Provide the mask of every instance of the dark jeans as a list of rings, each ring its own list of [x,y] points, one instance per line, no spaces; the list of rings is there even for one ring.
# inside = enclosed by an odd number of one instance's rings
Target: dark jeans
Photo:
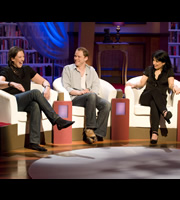
[[[59,118],[59,115],[55,113],[55,112],[51,106],[48,102],[44,97],[42,93],[38,90],[34,89],[26,92],[15,95],[17,102],[18,107],[18,111],[25,111],[28,113],[30,113],[30,143],[40,144],[40,134],[41,116],[41,111],[43,111],[51,123],[54,125],[56,120]]]
[[[108,119],[110,110],[111,110],[111,104],[106,100],[99,97],[94,93],[86,93],[86,94],[79,96],[75,97],[72,101],[72,104],[75,106],[85,107],[86,124],[86,128],[89,129],[94,129],[95,134],[99,136],[104,137],[106,136],[107,126]],[[99,112],[98,113],[97,120],[96,117],[96,108],[97,108]]]
[[[161,94],[158,89],[154,89],[152,90],[148,90],[143,92],[140,97],[140,104],[144,106],[150,106],[151,110],[150,114],[151,126],[151,131],[155,131],[158,132],[159,123],[161,114],[163,113],[163,111],[167,110],[166,105],[167,104],[166,100],[166,96],[161,95]]]

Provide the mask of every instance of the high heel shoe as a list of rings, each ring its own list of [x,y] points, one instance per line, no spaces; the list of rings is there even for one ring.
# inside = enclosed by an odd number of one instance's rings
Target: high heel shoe
[[[167,122],[169,125],[171,123],[169,119],[172,117],[172,113],[169,111],[164,111],[163,114],[164,118]],[[164,116],[165,112],[167,112],[166,115],[167,116]]]
[[[158,140],[159,139],[156,140],[152,139],[152,136],[150,142],[152,144],[157,144]],[[155,134],[158,136],[158,134],[155,130],[154,132],[153,130],[152,135]]]
[[[58,130],[60,130],[68,127],[72,125],[75,121],[71,121],[65,120],[59,117],[56,121],[55,123],[57,126]]]

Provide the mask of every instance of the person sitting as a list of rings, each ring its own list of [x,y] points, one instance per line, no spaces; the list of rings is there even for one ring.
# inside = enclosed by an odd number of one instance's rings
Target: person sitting
[[[107,123],[111,106],[108,101],[104,99],[99,97],[100,83],[98,76],[94,68],[86,63],[88,59],[89,53],[87,49],[83,47],[80,47],[76,49],[74,57],[74,64],[66,65],[63,70],[62,75],[62,82],[64,87],[69,93],[72,100],[72,105],[76,106],[85,107],[85,118],[86,116],[85,128],[83,134],[83,139],[86,143],[91,144],[97,140],[101,142],[106,135],[107,127]],[[99,110],[98,115],[96,119],[96,108]]]
[[[0,89],[1,89],[15,96],[17,101],[18,111],[24,111],[30,114],[30,141],[29,148],[40,151],[48,151],[44,147],[40,146],[40,133],[41,115],[41,111],[43,111],[49,120],[53,124],[51,125],[56,125],[59,130],[66,128],[70,126],[75,122],[71,121],[68,121],[61,118],[53,109],[47,100],[50,98],[50,83],[37,73],[29,66],[23,66],[24,58],[24,50],[19,47],[15,46],[10,48],[8,55],[8,66],[1,69],[0,74]],[[30,85],[31,81],[36,82],[34,83],[41,84],[44,88],[43,95],[39,90],[33,89],[35,90],[30,90]]]
[[[141,88],[146,85],[146,87],[142,93],[139,101],[141,105],[146,106],[150,106],[151,110],[150,111],[150,117],[151,127],[150,132],[151,138],[150,143],[152,144],[156,144],[158,140],[158,131],[160,119],[161,114],[167,122],[168,123],[170,123],[170,119],[172,116],[172,112],[168,111],[166,106],[167,102],[166,97],[167,99],[167,94],[166,94],[169,87],[174,93],[178,94],[180,93],[180,89],[176,86],[174,84],[174,74],[171,62],[169,56],[167,52],[162,50],[157,50],[159,51],[154,52],[152,56],[152,61],[153,65],[146,68],[144,73],[141,79],[139,84],[137,84],[127,83],[126,86],[130,86],[133,88]]]

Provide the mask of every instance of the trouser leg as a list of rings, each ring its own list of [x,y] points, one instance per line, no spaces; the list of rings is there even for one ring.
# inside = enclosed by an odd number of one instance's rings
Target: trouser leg
[[[151,130],[157,132],[158,130],[159,125],[160,117],[163,111],[166,110],[166,100],[162,96],[157,89],[155,89],[153,90],[144,92],[141,96],[140,99],[140,104],[144,106],[150,106],[151,110],[150,112],[151,126]]]
[[[97,128],[96,121],[96,94],[94,93],[86,93],[86,94],[79,96],[78,96],[74,99],[72,100],[72,104],[76,106],[84,107],[85,108],[86,124],[86,128],[89,129],[95,129]]]
[[[166,105],[166,99],[158,92],[160,91],[156,89],[152,89],[154,90],[147,91],[142,94],[140,98],[140,102],[141,104],[146,106],[150,106],[151,99],[152,100],[155,102],[155,103],[157,107],[161,114],[162,114],[164,110],[167,110]]]
[[[54,126],[55,122],[59,117],[58,113],[57,115],[56,113],[49,103],[44,97],[42,93],[38,90],[34,89],[36,90],[31,90],[26,92],[15,95],[16,97],[17,102],[18,106],[18,110],[21,111],[25,111],[26,107],[29,106],[32,101],[34,101],[38,104],[40,108],[45,114],[49,120]]]
[[[106,136],[107,128],[108,119],[110,110],[111,110],[111,104],[106,100],[99,97],[97,97],[97,109],[99,110],[97,118],[97,129],[94,131],[96,135],[103,137],[105,137]]]
[[[110,103],[104,99],[103,99],[99,97],[94,93],[88,93],[81,96],[77,96],[72,102],[74,104],[72,105],[85,107],[86,124],[86,128],[90,129],[94,129],[94,131],[98,136],[105,137],[106,135],[107,127],[107,123],[109,115],[109,112],[111,108]],[[99,110],[98,115],[96,120],[96,118],[96,108]]]
[[[154,101],[153,100],[150,102],[151,112],[151,117],[150,115],[151,123],[151,131],[154,132],[152,131],[158,132],[160,117],[161,114],[158,109]]]
[[[30,143],[40,144],[40,133],[41,117],[41,111],[38,104],[35,102],[31,102],[29,106],[27,107],[26,107],[25,111],[29,113],[30,113],[30,120],[29,120],[30,122],[29,127]]]
[[[31,90],[29,91],[15,95],[16,97],[18,107],[18,111],[25,111],[29,113],[30,113],[30,143],[34,143],[39,144],[40,142],[40,135],[41,115],[41,110],[42,110],[53,125],[55,124],[55,122],[59,117],[59,115],[57,115],[51,106],[41,93],[39,90]]]

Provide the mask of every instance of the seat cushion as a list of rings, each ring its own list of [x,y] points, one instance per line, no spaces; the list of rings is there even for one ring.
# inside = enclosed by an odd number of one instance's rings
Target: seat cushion
[[[18,111],[17,120],[21,122],[26,122],[27,120],[27,112],[20,111],[22,112]],[[44,113],[43,111],[42,114],[42,120],[46,120],[47,118],[45,114]]]
[[[149,116],[150,114],[150,107],[148,106],[143,106],[139,104],[138,104],[134,106],[134,114],[137,115],[142,115]]]
[[[85,112],[85,111],[84,107],[74,106],[72,106],[72,115],[75,116],[84,116]]]
[[[83,107],[76,106],[72,106],[72,114],[73,116],[77,116],[84,117],[85,115],[85,108]],[[96,109],[96,117],[98,114],[98,109]]]
[[[137,115],[146,116],[150,116],[150,107],[148,106],[143,106],[139,104],[136,104],[134,107],[134,114]],[[173,107],[171,106],[167,106],[167,110],[172,112]]]
[[[17,114],[17,120],[22,122],[27,121],[27,112],[22,112],[18,111]]]

